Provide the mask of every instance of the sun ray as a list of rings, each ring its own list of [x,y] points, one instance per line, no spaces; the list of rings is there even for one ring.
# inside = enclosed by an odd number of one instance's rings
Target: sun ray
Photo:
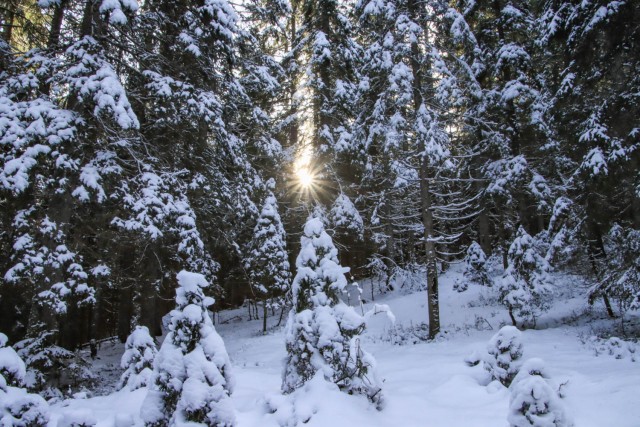
[[[313,186],[315,181],[315,177],[313,173],[306,167],[302,167],[297,170],[296,174],[300,184],[303,189],[308,189]]]

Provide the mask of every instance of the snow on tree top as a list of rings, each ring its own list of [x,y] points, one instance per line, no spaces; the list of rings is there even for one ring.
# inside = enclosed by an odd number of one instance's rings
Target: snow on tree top
[[[514,379],[513,382],[515,384],[529,376],[539,376],[546,379],[550,379],[550,375],[543,359],[539,358],[530,358],[525,361],[520,368],[519,372]]]
[[[202,274],[190,272],[183,270],[177,274],[177,279],[180,287],[184,289],[187,292],[197,292],[199,288],[205,288],[209,286],[209,284],[205,277]]]
[[[202,274],[190,272],[183,270],[177,274],[177,278],[179,287],[176,291],[176,301],[180,304],[188,304],[190,301],[188,297],[189,294],[197,295],[201,297],[203,306],[207,307],[213,304],[216,301],[211,297],[205,297],[202,293],[202,288],[207,288],[210,284]],[[200,310],[199,306],[197,310]]]
[[[520,343],[522,334],[520,330],[514,326],[508,325],[501,328],[499,332],[492,337],[488,345],[489,349],[493,348],[497,348],[501,350],[501,351],[505,351],[514,345],[518,345]]]
[[[304,234],[308,237],[312,237],[321,235],[324,231],[324,226],[320,218],[315,217],[309,219],[306,224],[304,228]]]

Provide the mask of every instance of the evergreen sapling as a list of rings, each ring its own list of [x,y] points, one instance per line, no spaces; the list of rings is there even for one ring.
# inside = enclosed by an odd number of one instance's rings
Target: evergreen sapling
[[[271,190],[275,185],[274,180],[268,180],[267,185],[270,189],[255,227],[253,237],[249,247],[248,259],[244,262],[251,282],[252,290],[255,296],[263,301],[263,332],[267,331],[267,315],[269,306],[280,306],[284,304],[284,296],[290,285],[290,273],[286,243],[286,236],[278,210],[277,201]]]
[[[337,251],[330,236],[325,232],[322,220],[313,217],[306,223],[301,241],[301,251],[296,260],[297,272],[292,285],[292,297],[293,307],[289,315],[286,327],[286,345],[287,353],[282,388],[285,394],[291,393],[312,379],[316,374],[323,375],[325,380],[335,383],[342,390],[351,394],[363,394],[379,406],[382,402],[381,387],[376,375],[374,358],[361,348],[359,336],[365,329],[365,320],[352,309],[339,299],[339,295],[347,285],[345,274],[350,270],[339,265]]]
[[[559,395],[549,384],[549,376],[542,360],[534,357],[525,362],[511,384],[511,392],[508,419],[511,427],[570,427],[574,424],[568,419]]]
[[[538,253],[533,238],[525,231],[523,227],[519,227],[517,234],[508,251],[508,266],[499,284],[500,302],[507,307],[512,322],[515,327],[519,318],[526,322],[530,322],[535,326],[536,319],[541,312],[548,310],[551,288],[549,275],[550,267],[547,261]]]
[[[144,326],[136,326],[135,330],[129,335],[125,344],[125,351],[121,359],[121,367],[126,370],[122,375],[119,384],[119,389],[126,387],[132,391],[142,387],[151,385],[153,373],[153,362],[157,353],[157,349],[154,339],[150,336],[148,328]]]
[[[154,382],[142,406],[141,416],[147,427],[198,425],[229,427],[235,425],[235,414],[229,397],[232,391],[233,384],[230,369],[230,362],[223,341],[216,331],[207,312],[207,307],[214,303],[213,298],[205,297],[203,289],[210,285],[203,275],[182,270],[177,276],[178,286],[176,293],[176,309],[171,311],[170,330],[155,358],[154,367]]]
[[[504,326],[492,337],[487,346],[487,355],[484,361],[484,369],[489,372],[493,380],[497,380],[508,388],[518,373],[522,363],[523,347],[521,333],[515,326]]]

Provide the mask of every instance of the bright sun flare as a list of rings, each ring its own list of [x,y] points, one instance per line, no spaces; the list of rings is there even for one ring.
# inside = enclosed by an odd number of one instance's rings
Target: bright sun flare
[[[299,169],[298,169],[297,173],[300,184],[303,188],[308,188],[312,186],[314,182],[314,176],[307,168],[303,167]]]

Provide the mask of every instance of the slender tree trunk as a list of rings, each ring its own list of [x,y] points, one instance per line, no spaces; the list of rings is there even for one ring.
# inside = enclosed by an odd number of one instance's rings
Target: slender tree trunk
[[[140,317],[139,321],[141,325],[147,326],[151,334],[158,336],[162,334],[161,325],[162,311],[159,306],[160,300],[160,292],[164,274],[160,260],[160,242],[152,242],[147,247],[143,257],[145,267],[140,288]]]
[[[423,224],[426,255],[428,311],[429,323],[429,338],[433,339],[440,331],[439,301],[436,256],[434,240],[434,226],[430,188],[430,182],[428,158],[421,154],[419,170],[421,215]],[[423,75],[419,58],[423,59],[417,39],[411,43],[411,63],[413,78],[413,100],[414,114],[417,114],[422,105]],[[423,11],[416,0],[408,0],[408,9],[410,17],[414,22],[419,22]],[[427,79],[431,69],[429,59],[426,58]],[[423,153],[425,148],[423,141],[418,148],[419,153]]]
[[[487,256],[490,256],[492,252],[492,241],[490,233],[490,223],[486,199],[487,195],[483,191],[482,185],[480,181],[476,181],[475,184],[476,191],[483,193],[480,198],[479,203],[480,212],[478,216],[478,242]]]
[[[429,179],[427,171],[427,161],[425,157],[421,160],[420,177],[422,216],[422,220],[424,227],[424,233],[426,254],[427,274],[427,289],[428,303],[429,325],[429,338],[433,339],[440,331],[439,299],[437,269],[435,245],[433,240],[434,234],[433,216],[431,210],[431,195],[429,189]]]
[[[396,260],[396,256],[394,232],[392,221],[391,219],[392,209],[390,201],[388,201],[384,204],[385,216],[384,220],[385,222],[385,233],[387,237],[386,244],[386,250],[387,256],[385,262],[387,267],[386,290],[393,290],[393,286],[391,283],[392,275],[391,273],[394,267]]]
[[[6,13],[7,13],[6,17],[6,21],[4,25],[4,30],[2,36],[5,42],[9,45],[11,45],[12,34],[14,23],[15,13],[13,13],[10,8]]]
[[[509,237],[506,225],[506,219],[504,213],[500,213],[500,242],[502,255],[503,267],[506,270],[509,264],[508,259]]]
[[[289,146],[292,147],[296,146],[298,142],[298,120],[297,116],[299,107],[296,98],[297,87],[296,80],[296,72],[293,72],[290,77],[289,92],[289,116],[296,116],[296,119],[290,122],[288,136],[289,142]],[[296,41],[297,26],[296,17],[297,2],[291,2],[291,3],[293,9],[290,20],[290,43],[286,43],[288,44],[287,48],[293,47]],[[293,61],[296,65],[298,60],[298,55],[294,53],[293,57]]]
[[[508,313],[512,322],[512,325],[517,327],[517,322],[515,317],[513,313],[513,308],[509,305],[508,309]]]
[[[594,274],[598,277],[600,277],[600,269],[597,261],[606,259],[606,254],[599,226],[597,224],[594,220],[588,220],[589,237],[588,252],[588,256],[590,260]],[[607,313],[610,318],[615,318],[615,314],[612,308],[610,301],[606,292],[602,292],[601,294]]]
[[[265,298],[263,301],[263,334],[266,334],[267,330],[267,318],[268,314],[267,301]]]
[[[49,35],[48,38],[48,49],[53,49],[58,46],[60,37],[63,20],[64,16],[64,12],[67,4],[67,0],[62,0],[57,4],[54,7]]]

